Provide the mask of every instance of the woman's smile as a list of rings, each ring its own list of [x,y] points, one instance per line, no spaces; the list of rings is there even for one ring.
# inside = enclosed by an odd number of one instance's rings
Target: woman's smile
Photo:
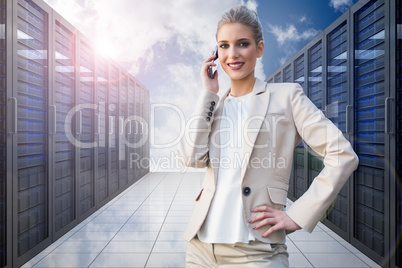
[[[242,68],[244,64],[244,62],[235,62],[231,63],[228,63],[229,68],[232,70],[238,70]]]

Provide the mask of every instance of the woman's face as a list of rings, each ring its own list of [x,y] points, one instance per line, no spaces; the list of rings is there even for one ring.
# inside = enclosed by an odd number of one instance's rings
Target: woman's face
[[[252,77],[254,80],[254,71],[257,58],[262,56],[264,48],[264,42],[260,41],[257,46],[252,32],[249,27],[239,23],[228,23],[221,26],[217,34],[219,60],[222,67],[232,80],[243,80]]]

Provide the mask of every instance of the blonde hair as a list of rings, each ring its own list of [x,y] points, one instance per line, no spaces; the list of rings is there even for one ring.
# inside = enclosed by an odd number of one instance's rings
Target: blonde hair
[[[231,23],[239,23],[249,27],[252,32],[254,37],[257,45],[261,41],[263,41],[263,32],[261,23],[256,12],[249,9],[245,6],[235,6],[229,9],[223,13],[217,27],[216,36],[217,36],[219,30],[224,24]]]

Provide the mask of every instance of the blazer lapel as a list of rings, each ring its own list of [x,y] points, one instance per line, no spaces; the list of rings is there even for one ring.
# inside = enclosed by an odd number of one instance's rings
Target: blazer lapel
[[[267,111],[269,105],[270,95],[268,84],[265,82],[256,78],[255,84],[253,90],[253,95],[251,96],[249,110],[246,123],[246,128],[243,129],[243,155],[241,175],[242,181],[243,179],[249,163],[251,154],[257,137],[260,130]]]

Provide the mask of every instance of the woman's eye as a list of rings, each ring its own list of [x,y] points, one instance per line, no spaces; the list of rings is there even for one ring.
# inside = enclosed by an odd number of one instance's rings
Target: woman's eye
[[[228,46],[227,44],[224,44],[220,45],[220,48],[224,49],[229,47]]]
[[[248,47],[249,45],[249,43],[247,42],[242,42],[244,43],[240,43],[240,47]]]

